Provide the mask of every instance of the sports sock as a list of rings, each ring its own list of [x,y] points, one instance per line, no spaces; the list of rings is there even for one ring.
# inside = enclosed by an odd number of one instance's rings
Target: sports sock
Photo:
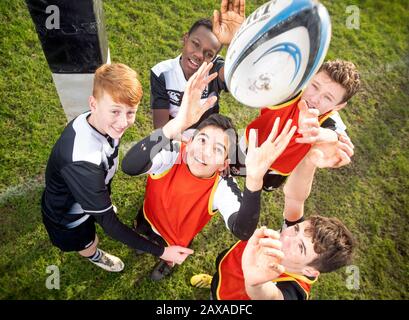
[[[87,257],[89,259],[95,262],[99,260],[102,254],[101,250],[98,248],[97,248],[95,253],[91,256]]]

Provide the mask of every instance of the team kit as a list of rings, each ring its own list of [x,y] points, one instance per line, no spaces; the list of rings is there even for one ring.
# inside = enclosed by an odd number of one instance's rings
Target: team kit
[[[235,243],[226,243],[215,262],[215,273],[211,275],[198,272],[190,278],[191,286],[209,289],[211,300],[307,300],[320,273],[328,273],[351,264],[356,243],[355,238],[341,220],[325,215],[304,215],[304,204],[310,195],[315,173],[322,168],[335,169],[349,164],[354,153],[354,146],[349,137],[340,112],[360,89],[361,83],[359,72],[353,62],[340,59],[325,60],[331,37],[331,25],[328,13],[323,5],[311,0],[279,0],[267,2],[245,19],[245,0],[222,0],[220,10],[215,10],[212,17],[196,20],[183,36],[183,47],[179,55],[157,63],[150,71],[150,105],[152,113],[152,133],[139,141],[119,160],[120,140],[127,129],[134,125],[136,113],[143,95],[143,90],[136,71],[121,63],[103,64],[95,72],[92,93],[88,102],[89,110],[69,122],[54,145],[48,160],[45,176],[45,189],[41,198],[42,219],[52,244],[64,252],[78,252],[84,259],[109,272],[121,272],[125,266],[120,258],[100,248],[96,228],[98,223],[109,237],[127,245],[138,255],[148,253],[158,258],[149,276],[155,282],[171,276],[187,258],[194,259],[194,251],[190,248],[193,240],[215,215],[221,215],[225,225],[225,232],[231,232],[236,239]],[[130,226],[121,222],[111,198],[111,183],[119,167],[127,176],[147,176],[144,199]],[[243,135],[239,136],[232,120],[220,113],[220,95],[223,90],[247,107],[260,109],[258,116],[248,123]],[[277,231],[270,226],[259,226],[262,192],[284,192],[282,227]],[[219,53],[223,47],[228,48],[224,59]],[[237,176],[244,180],[244,188],[239,186]]]

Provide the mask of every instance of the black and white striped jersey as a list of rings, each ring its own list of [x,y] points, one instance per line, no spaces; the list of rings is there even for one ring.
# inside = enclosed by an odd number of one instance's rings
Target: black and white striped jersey
[[[69,123],[54,146],[48,161],[45,177],[45,188],[42,199],[42,211],[54,222],[72,229],[83,222],[91,215],[102,215],[113,208],[110,197],[110,184],[118,166],[118,159],[119,139],[113,139],[100,133],[88,123],[87,118],[91,112],[82,114]]]
[[[172,118],[176,116],[179,110],[187,82],[180,64],[180,60],[181,56],[179,55],[178,57],[160,62],[151,69],[150,81],[151,87],[150,104],[152,109],[169,109],[169,113]],[[209,97],[215,95],[218,97],[222,90],[227,91],[227,88],[224,82],[218,77],[211,82],[209,84],[202,94],[202,102]],[[223,57],[217,56],[213,62],[214,66],[209,73],[218,72],[224,65]],[[205,114],[202,118],[203,119],[209,116],[210,114],[219,112],[219,105],[217,101],[216,104],[209,110]]]

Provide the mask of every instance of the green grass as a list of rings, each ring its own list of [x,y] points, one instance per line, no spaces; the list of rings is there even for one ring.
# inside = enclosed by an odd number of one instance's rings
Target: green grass
[[[124,272],[117,274],[108,273],[83,260],[75,253],[64,254],[51,245],[41,221],[39,201],[43,187],[45,165],[51,149],[66,123],[53,82],[32,22],[23,0],[0,2],[0,128],[2,135],[0,148],[0,299],[208,299],[208,291],[191,288],[189,284],[190,275],[200,272],[213,273],[216,255],[235,241],[226,230],[220,216],[214,219],[193,242],[194,254],[167,279],[155,284],[147,278],[156,260],[148,255],[136,257],[129,248],[108,238],[98,229],[102,248],[121,257],[126,265]],[[320,170],[316,176],[311,196],[306,205],[306,215],[318,213],[341,218],[357,237],[359,247],[354,264],[360,269],[359,290],[349,290],[346,286],[347,274],[345,268],[334,273],[322,276],[312,292],[312,299],[409,299],[409,260],[408,136],[409,60],[409,5],[408,1],[328,1],[323,1],[332,16],[333,35],[328,57],[350,59],[357,64],[362,73],[364,85],[362,93],[353,99],[342,115],[349,128],[356,152],[351,165],[337,170]],[[200,0],[144,1],[103,1],[112,60],[128,64],[139,72],[145,93],[135,126],[126,133],[123,144],[137,140],[151,132],[151,117],[149,111],[149,69],[158,62],[176,56],[181,48],[180,39],[195,19],[210,15],[219,1]],[[129,224],[143,199],[145,178],[132,178],[118,172],[113,185],[113,201],[118,206],[120,219]],[[262,214],[260,223],[279,228],[283,201],[282,192],[276,192],[262,195]],[[233,117],[238,128],[243,128],[258,112],[237,104],[227,93],[221,99],[222,113]],[[48,290],[45,286],[47,265],[59,265],[61,275],[60,290]],[[355,3],[360,9],[360,30],[348,29],[345,24],[347,18],[346,7]],[[248,1],[247,15],[264,1]]]

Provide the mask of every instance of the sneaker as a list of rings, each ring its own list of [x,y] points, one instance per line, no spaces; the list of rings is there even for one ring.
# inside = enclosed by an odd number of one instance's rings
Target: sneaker
[[[89,259],[89,261],[102,268],[105,270],[112,272],[118,272],[122,271],[124,267],[124,263],[117,257],[107,253],[99,248],[100,252],[101,250],[101,255],[99,259],[96,261]]]
[[[154,267],[150,276],[151,280],[158,281],[162,279],[164,277],[168,275],[172,272],[173,268],[166,263],[167,262],[161,259]]]
[[[193,276],[192,276],[190,280],[191,285],[198,288],[204,288],[209,289],[211,285],[212,279],[213,277],[207,274],[198,274]]]

